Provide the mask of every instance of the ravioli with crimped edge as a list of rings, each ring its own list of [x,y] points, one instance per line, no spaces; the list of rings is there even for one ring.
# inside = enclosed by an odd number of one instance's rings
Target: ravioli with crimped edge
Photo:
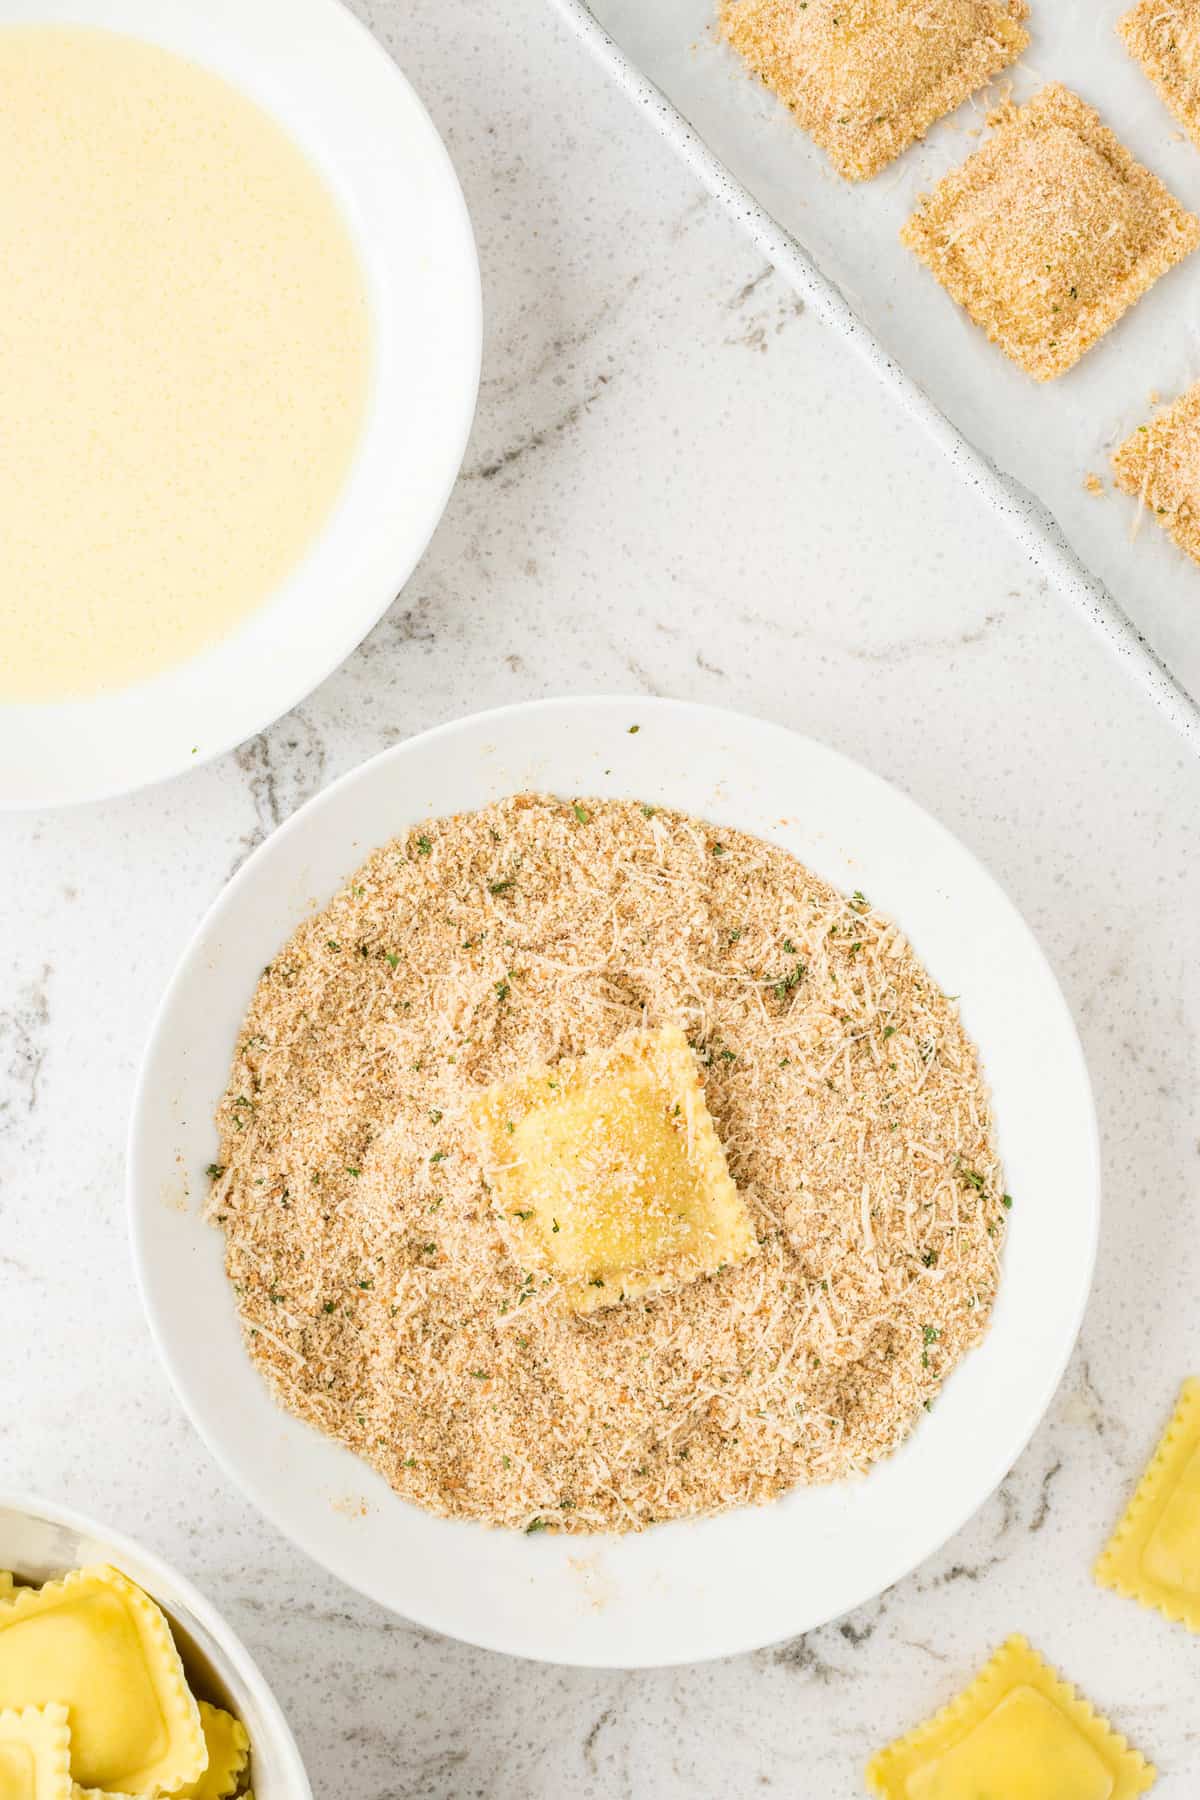
[[[1156,1610],[1195,1633],[1200,1631],[1200,1378],[1185,1381],[1173,1416],[1116,1530],[1097,1563],[1095,1571],[1097,1582]]]
[[[1155,1769],[1019,1635],[1009,1638],[965,1690],[926,1722],[882,1750],[867,1766],[867,1790],[883,1800],[961,1800],[995,1794],[1006,1800],[1132,1800],[1154,1785]]]
[[[583,1313],[664,1291],[743,1261],[757,1250],[753,1224],[732,1180],[703,1094],[693,1053],[679,1028],[666,1026],[653,1030],[632,1030],[606,1050],[532,1069],[489,1088],[472,1109],[495,1207],[522,1266],[552,1275],[571,1309]]]
[[[70,1736],[67,1709],[59,1703],[42,1707],[0,1708],[0,1800],[72,1800],[72,1785],[70,1773]]]
[[[0,1590],[0,1800],[196,1800],[231,1800],[249,1774],[249,1739],[241,1722],[222,1709],[193,1697],[167,1618],[151,1598],[114,1567],[99,1565],[73,1571],[40,1587],[9,1583]]]

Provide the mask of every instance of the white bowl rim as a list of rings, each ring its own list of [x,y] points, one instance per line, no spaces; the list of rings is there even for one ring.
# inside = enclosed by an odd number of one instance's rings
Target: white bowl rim
[[[312,1790],[293,1733],[271,1687],[244,1643],[213,1605],[194,1585],[164,1558],[127,1535],[75,1510],[32,1493],[0,1491],[0,1514],[9,1511],[47,1522],[99,1541],[112,1550],[111,1564],[124,1574],[124,1563],[144,1569],[171,1591],[204,1628],[253,1695],[261,1713],[267,1717],[273,1737],[270,1754],[288,1765],[271,1774],[278,1774],[295,1800],[312,1800]]]
[[[379,332],[368,413],[353,464],[331,513],[293,571],[272,594],[219,639],[176,664],[127,687],[57,702],[0,704],[0,810],[17,813],[105,801],[166,782],[226,754],[282,718],[341,666],[389,609],[416,569],[440,522],[459,475],[474,419],[482,362],[482,287],[477,249],[466,201],[448,150],[428,110],[399,64],[344,0],[259,0],[260,11],[287,11],[288,29],[298,38],[321,29],[361,68],[363,78],[392,85],[394,110],[421,140],[422,167],[440,208],[438,255],[454,263],[455,302],[438,310],[455,314],[461,337],[445,392],[439,395],[438,452],[423,466],[433,486],[410,529],[391,528],[386,545],[374,545],[357,587],[358,604],[348,605],[343,587],[325,610],[324,649],[304,653],[303,670],[270,654],[286,643],[295,594],[311,605],[319,589],[307,566],[324,551],[350,495],[358,496],[359,451],[377,436]],[[0,0],[0,24],[36,22],[94,25],[153,41],[206,64],[248,92],[248,85],[198,48],[172,42],[173,19],[203,9],[190,0],[64,0]],[[187,716],[168,741],[148,756],[140,741],[175,707]],[[237,0],[217,0],[211,11],[215,35],[236,35]],[[231,672],[242,658],[255,672],[230,705]],[[202,728],[204,698],[225,715],[210,739]],[[265,97],[251,94],[298,142],[301,134]],[[48,752],[65,734],[72,740],[69,765]],[[115,729],[122,729],[129,745],[114,753],[110,741]],[[356,233],[356,244],[370,285],[371,263]],[[386,512],[382,491],[371,502],[376,521]],[[107,772],[94,774],[86,752],[88,744]],[[319,592],[329,594],[328,571],[322,571]],[[317,161],[310,141],[301,145]]]
[[[1058,1352],[1044,1371],[1021,1434],[1009,1439],[978,1476],[974,1498],[943,1518],[882,1585],[870,1579],[833,1614],[795,1629],[809,1630],[856,1609],[910,1574],[955,1535],[991,1496],[1031,1441],[1060,1383],[1076,1343],[1090,1295],[1099,1241],[1101,1152],[1099,1129],[1085,1057],[1075,1022],[1043,950],[1002,885],[960,839],[903,790],[839,750],[787,727],[743,711],[634,692],[556,696],[517,702],[458,717],[402,740],[351,768],[297,808],[240,866],[198,923],[180,957],[155,1016],[138,1073],[130,1116],[126,1161],[130,1240],[136,1276],[152,1335],[185,1411],[222,1469],[283,1535],[366,1597],[425,1628],[489,1650],[555,1665],[626,1669],[696,1664],[759,1649],[793,1635],[791,1630],[726,1639],[689,1654],[639,1654],[623,1659],[601,1658],[556,1645],[553,1651],[513,1646],[504,1633],[480,1624],[470,1631],[449,1627],[428,1609],[400,1608],[342,1565],[290,1519],[273,1495],[237,1466],[195,1406],[156,1299],[139,1226],[138,1147],[156,1051],[174,1001],[199,942],[218,915],[233,904],[258,863],[283,836],[304,829],[309,819],[370,770],[411,750],[474,731],[488,729],[494,737],[514,717],[549,717],[587,707],[637,717],[684,715],[715,729],[747,727],[783,743],[796,740],[852,771],[856,778],[891,793],[955,850],[993,892],[1026,938],[1028,951],[1056,1005],[1063,1041],[1087,1107],[1086,1165],[1079,1168],[1078,1190],[1085,1200],[1086,1235],[1077,1247],[1073,1306],[1062,1319]],[[655,1527],[640,1536],[642,1543],[657,1532],[684,1530],[710,1522],[704,1517]],[[768,1508],[745,1507],[716,1517],[725,1521],[786,1506],[787,1494]],[[600,1534],[566,1540],[577,1545],[608,1541]],[[876,1468],[897,1462],[908,1446],[903,1446]],[[382,837],[361,848],[365,856]]]

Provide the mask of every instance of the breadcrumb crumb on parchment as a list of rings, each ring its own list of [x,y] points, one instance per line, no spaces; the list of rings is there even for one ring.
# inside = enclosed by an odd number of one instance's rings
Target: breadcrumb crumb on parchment
[[[985,1084],[953,1000],[940,993],[897,929],[861,896],[843,897],[776,846],[669,810],[635,803],[520,795],[474,813],[425,823],[373,853],[330,904],[299,928],[263,975],[245,1020],[218,1121],[222,1140],[210,1195],[252,1355],[283,1405],[370,1460],[403,1496],[434,1511],[519,1529],[621,1530],[774,1497],[791,1487],[860,1472],[901,1442],[950,1369],[985,1332],[996,1289],[1006,1212]],[[485,1188],[468,1110],[492,1084],[612,1045],[632,1028],[677,1026],[693,1048],[708,1110],[759,1246],[748,1260],[663,1293],[582,1315],[553,1303],[554,1276],[516,1261]]]

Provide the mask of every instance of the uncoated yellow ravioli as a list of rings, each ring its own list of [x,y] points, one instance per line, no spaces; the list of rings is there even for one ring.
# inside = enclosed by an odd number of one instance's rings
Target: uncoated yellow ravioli
[[[880,1752],[866,1768],[867,1790],[887,1800],[987,1800],[994,1795],[1007,1800],[1130,1800],[1152,1787],[1156,1771],[1048,1666],[1021,1636],[1008,1639],[969,1687],[930,1720]]]
[[[21,1587],[0,1602],[0,1706],[20,1708],[64,1700],[69,1708],[72,1776],[82,1785],[133,1795],[170,1791],[202,1774],[207,1757],[198,1708],[189,1691],[167,1621],[157,1606],[134,1584],[108,1566],[77,1570],[39,1589]]]
[[[47,1706],[0,1710],[0,1800],[71,1800],[70,1741],[67,1708],[60,1703]]]
[[[1098,1582],[1163,1613],[1169,1619],[1200,1633],[1200,1378],[1185,1382],[1174,1414],[1133,1497],[1094,1570]]]
[[[242,1723],[224,1710],[200,1700],[199,1709],[208,1757],[207,1766],[196,1780],[172,1790],[171,1800],[224,1800],[236,1792],[241,1775],[247,1764],[250,1740]]]
[[[1048,84],[1024,106],[1005,105],[993,115],[994,135],[960,167],[947,175],[907,222],[900,235],[994,343],[1037,380],[1052,380],[1074,365],[1159,278],[1200,243],[1200,221],[1181,208],[1158,178],[1137,162],[1090,106],[1060,84]]]
[[[628,1032],[609,1049],[529,1070],[486,1091],[471,1110],[495,1207],[522,1268],[558,1278],[567,1306],[580,1313],[673,1288],[747,1258],[758,1248],[750,1216],[733,1183],[705,1101],[694,1055],[680,1030],[668,1027]]]

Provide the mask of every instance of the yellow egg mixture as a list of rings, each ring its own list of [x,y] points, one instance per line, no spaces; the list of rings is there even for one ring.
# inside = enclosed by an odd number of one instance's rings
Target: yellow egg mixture
[[[0,542],[0,701],[47,701],[124,685],[184,659],[227,633],[291,571],[330,512],[351,463],[365,408],[370,358],[366,295],[356,255],[331,193],[304,154],[266,113],[219,77],[155,46],[102,30],[14,25],[0,30]]]

